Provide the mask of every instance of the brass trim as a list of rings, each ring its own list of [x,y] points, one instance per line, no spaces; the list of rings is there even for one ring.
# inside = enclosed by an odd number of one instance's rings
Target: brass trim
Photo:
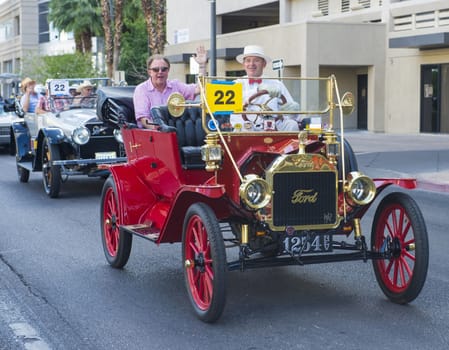
[[[245,244],[244,245],[248,244],[249,240],[249,228],[248,224],[242,224],[241,229],[241,244]]]
[[[362,233],[361,227],[360,220],[359,218],[354,218],[353,223],[354,221],[354,238],[357,239],[361,237]]]

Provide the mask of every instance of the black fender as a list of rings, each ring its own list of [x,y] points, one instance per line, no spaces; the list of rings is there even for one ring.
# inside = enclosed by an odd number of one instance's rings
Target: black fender
[[[59,144],[63,142],[65,138],[65,136],[62,130],[58,128],[42,128],[39,132],[38,139],[40,143],[44,138],[47,138],[50,144]]]
[[[22,121],[12,122],[12,130],[15,144],[16,152],[16,157],[18,161],[22,160],[27,157],[31,154],[31,136],[29,132],[28,128],[25,122]]]
[[[35,151],[36,155],[34,163],[34,170],[42,170],[42,152],[44,139],[46,138],[50,144],[60,144],[64,141],[65,137],[63,131],[58,128],[43,128],[39,130],[37,138],[37,143]]]

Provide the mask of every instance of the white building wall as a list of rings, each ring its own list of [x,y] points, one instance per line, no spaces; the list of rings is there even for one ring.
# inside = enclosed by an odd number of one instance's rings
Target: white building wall
[[[422,50],[411,48],[399,49],[389,48],[389,39],[435,33],[449,33],[449,0],[371,0],[367,8],[361,5],[359,0],[350,0],[348,8],[342,9],[342,0],[329,0],[323,11],[328,11],[328,16],[319,11],[318,0],[279,0],[279,25],[248,30],[217,36],[217,49],[242,47],[248,44],[259,44],[264,46],[268,54],[274,58],[283,58],[286,66],[284,73],[306,76],[325,75],[330,74],[333,69],[353,92],[356,88],[356,76],[362,72],[368,75],[368,129],[374,131],[409,133],[420,132],[420,71],[423,64],[449,63],[449,48]],[[199,19],[198,12],[198,2],[194,0],[186,0],[182,13],[169,13],[167,22],[172,30],[182,25],[187,26],[186,18],[195,17],[195,25],[190,28],[190,41],[181,45],[167,46],[166,55],[172,55],[187,52],[194,52],[196,46],[201,43],[209,47],[210,20],[209,1],[200,2],[204,7],[203,14]],[[217,1],[217,16],[270,2],[252,0]],[[237,70],[242,67],[233,61],[217,60],[217,72],[222,73],[226,70]],[[187,67],[180,66],[172,73],[179,72],[181,78]],[[170,6],[179,6],[179,1],[167,0]],[[355,127],[357,122],[352,115],[349,123]]]

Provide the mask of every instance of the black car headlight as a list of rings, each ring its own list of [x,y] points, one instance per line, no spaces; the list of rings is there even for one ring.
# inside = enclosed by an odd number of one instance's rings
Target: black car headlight
[[[359,172],[352,172],[349,173],[345,187],[345,191],[349,198],[349,200],[358,205],[365,205],[369,203],[374,199],[376,192],[376,188],[374,183],[371,178],[364,175]]]
[[[271,193],[269,184],[263,179],[254,174],[250,174],[245,176],[243,181],[239,189],[239,194],[242,201],[246,206],[248,208],[252,210],[256,210],[260,209],[264,207],[268,204],[271,199]]]
[[[79,145],[83,145],[87,143],[89,141],[90,137],[90,130],[85,127],[79,127],[72,131],[72,139],[75,143]]]

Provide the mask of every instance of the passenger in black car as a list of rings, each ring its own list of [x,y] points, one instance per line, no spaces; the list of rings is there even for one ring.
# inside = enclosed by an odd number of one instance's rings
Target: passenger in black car
[[[77,92],[80,94],[74,98],[73,101],[73,106],[79,106],[82,108],[94,108],[95,106],[96,98],[93,94],[94,85],[91,84],[91,82],[86,80],[77,88]]]

